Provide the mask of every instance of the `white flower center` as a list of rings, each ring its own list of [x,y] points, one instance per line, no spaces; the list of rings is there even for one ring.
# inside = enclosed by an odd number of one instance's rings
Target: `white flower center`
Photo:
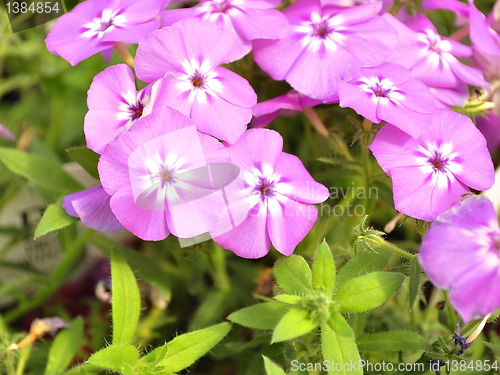
[[[372,101],[383,104],[387,104],[391,101],[397,103],[398,103],[404,100],[403,96],[399,90],[393,83],[390,79],[386,78],[381,78],[373,76],[371,77],[362,77],[359,81],[358,86],[364,91],[372,95]]]
[[[129,92],[121,95],[123,99],[119,106],[119,111],[121,111],[117,113],[117,119],[121,121],[122,120],[126,120],[125,128],[129,130],[132,125],[142,116],[144,108],[150,101],[150,96],[145,95],[141,92],[133,93],[134,92]]]
[[[98,39],[102,38],[105,33],[111,31],[116,27],[123,27],[125,23],[126,19],[125,14],[117,14],[121,11],[119,10],[112,11],[111,9],[104,9],[100,17],[95,17],[92,21],[85,24],[84,29],[82,36],[86,38],[90,38],[97,37]]]

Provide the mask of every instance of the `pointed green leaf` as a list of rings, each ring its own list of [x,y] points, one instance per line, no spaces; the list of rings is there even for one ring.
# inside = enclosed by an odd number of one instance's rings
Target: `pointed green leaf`
[[[139,319],[141,303],[140,299],[140,295],[135,276],[123,257],[118,250],[113,249],[111,253],[112,298],[113,343],[127,343],[132,342]]]
[[[404,274],[384,272],[375,272],[351,280],[342,286],[339,291],[335,294],[334,298],[339,304],[339,311],[343,313],[354,313],[361,312],[373,309],[383,304],[400,286],[404,280]]]
[[[139,359],[139,363],[152,365],[153,367],[159,364],[166,356],[168,352],[168,345],[166,342],[165,344],[155,349]]]
[[[263,355],[262,355],[266,372],[267,375],[286,375],[285,371],[267,357]]]
[[[314,289],[318,290],[325,289],[330,296],[332,294],[335,283],[335,266],[332,254],[328,245],[324,240],[318,250],[316,254],[312,269],[312,284]]]
[[[308,311],[304,309],[293,308],[286,314],[285,314],[276,327],[273,333],[272,342],[279,342],[289,340],[303,335],[311,331],[317,327],[317,323],[312,320]]]
[[[62,196],[57,202],[48,206],[45,211],[35,231],[35,239],[55,230],[61,229],[70,225],[79,219],[66,214],[68,213],[61,207],[63,198]]]
[[[500,345],[498,344],[493,343],[489,342],[484,342],[483,340],[483,343],[495,353],[495,354],[500,356]]]
[[[276,278],[278,285],[286,292],[292,294],[304,294],[310,291],[312,287],[312,274],[309,266],[305,259],[300,256],[295,255],[291,255],[288,257],[279,259],[274,266],[273,272]]]
[[[95,375],[95,372],[98,372],[99,368],[98,366],[93,365],[89,363],[85,363],[72,367],[71,369],[64,373],[64,375]]]
[[[336,277],[336,287],[338,288],[348,281],[359,276],[361,276],[370,272],[382,271],[386,266],[393,253],[387,249],[381,248],[377,248],[377,253],[369,251],[364,251],[359,253],[353,257],[341,268]]]
[[[66,150],[72,159],[82,166],[89,174],[99,180],[99,176],[97,166],[99,161],[100,155],[91,150],[86,147],[74,147]]]
[[[414,332],[410,331],[393,331],[389,332],[367,334],[359,336],[356,341],[359,348],[359,350],[374,351],[395,351],[418,350],[424,350],[429,349],[429,344],[426,339]]]
[[[331,313],[331,316],[327,323],[329,327],[339,335],[345,337],[354,337],[354,333],[352,329],[348,323],[343,316],[339,313],[335,311]]]
[[[295,295],[285,294],[281,294],[274,297],[274,298],[279,301],[287,304],[298,305],[302,305],[303,301],[303,297]]]
[[[418,292],[420,284],[421,269],[417,258],[414,258],[410,264],[410,276],[409,297],[409,301],[410,309],[412,308],[415,302]]]
[[[200,330],[184,334],[177,337],[168,343],[168,352],[164,359],[157,364],[165,371],[178,372],[190,366],[221,341],[231,329],[231,324],[227,323],[223,323]]]
[[[0,147],[0,160],[10,171],[23,177],[32,182],[39,187],[46,190],[61,194],[81,190],[82,186],[66,173],[61,168],[56,162],[44,156],[31,154],[15,149]]]
[[[321,326],[321,346],[324,360],[329,362],[331,368],[326,368],[329,375],[352,375],[354,374],[363,375],[363,368],[359,366],[361,360],[357,346],[353,338],[345,337],[337,334],[330,328],[328,324],[324,323]],[[349,369],[342,365],[342,369],[333,367],[338,363],[343,364],[349,364]],[[350,367],[352,363],[356,367],[354,368]]]
[[[229,315],[226,319],[243,326],[256,329],[269,330],[274,329],[278,323],[290,308],[291,307],[281,303],[268,302],[254,305],[237,311]]]
[[[68,367],[76,353],[83,337],[83,321],[81,317],[77,317],[70,323],[70,327],[59,332],[55,338],[51,346],[44,375],[57,375],[62,374],[67,367]]]
[[[124,375],[134,375],[133,367],[136,365],[138,358],[138,353],[136,348],[129,344],[113,344],[95,353],[88,359],[88,363],[97,366],[111,370],[118,371]]]

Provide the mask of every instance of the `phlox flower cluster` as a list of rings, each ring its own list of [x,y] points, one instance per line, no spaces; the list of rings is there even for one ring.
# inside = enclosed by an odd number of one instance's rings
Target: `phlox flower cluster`
[[[470,119],[452,110],[469,102],[469,92],[475,90],[499,102],[500,20],[481,14],[472,1],[468,5],[454,0],[425,0],[423,6],[428,9],[446,8],[459,14],[467,32],[460,38],[442,36],[426,15],[389,15],[390,1],[297,0],[280,12],[280,0],[202,0],[196,6],[171,9],[167,0],[86,0],[58,20],[46,40],[48,49],[74,64],[119,42],[138,44],[133,70],[124,63],[109,67],[95,77],[88,93],[88,112],[83,126],[88,147],[101,155],[98,168],[101,186],[66,196],[63,206],[70,215],[80,217],[86,226],[106,231],[127,230],[143,240],[159,241],[172,234],[182,239],[210,235],[220,246],[246,258],[263,257],[272,245],[284,255],[290,255],[318,220],[315,205],[328,199],[328,189],[313,179],[296,156],[283,152],[283,139],[277,131],[265,129],[279,114],[291,115],[318,105],[337,105],[350,108],[365,118],[365,124],[383,123],[369,148],[382,169],[392,180],[395,210],[424,221],[436,221],[425,240],[420,262],[436,285],[452,290],[452,299],[464,320],[486,313],[500,304],[499,299],[467,303],[479,281],[465,269],[467,283],[451,284],[461,271],[442,276],[453,251],[462,251],[472,265],[498,271],[497,263],[480,258],[498,251],[495,225],[466,218],[472,205],[488,206],[476,198],[459,203],[469,189],[488,190],[494,183],[494,170],[489,152],[499,145],[498,139],[486,139]],[[251,53],[258,66],[274,80],[287,82],[292,90],[274,98],[259,97],[248,81],[225,66]],[[438,238],[444,230],[451,240],[458,233],[476,244],[477,251],[459,249],[461,242],[446,249],[447,240]],[[485,135],[499,119],[498,107],[477,123]],[[470,35],[471,47],[459,42]],[[135,76],[146,84],[137,90]],[[473,236],[477,227],[482,236]],[[432,262],[439,252],[439,263]]]

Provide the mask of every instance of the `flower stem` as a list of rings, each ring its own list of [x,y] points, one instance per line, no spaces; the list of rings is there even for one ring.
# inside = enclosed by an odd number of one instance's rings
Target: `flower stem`
[[[312,125],[319,133],[325,137],[329,137],[329,133],[325,126],[312,107],[303,107],[303,112],[310,121]]]
[[[372,239],[372,243],[377,246],[379,246],[389,250],[398,255],[412,261],[416,258],[413,254],[409,253],[406,251],[401,249],[395,245],[385,241],[383,238],[377,237]]]
[[[114,46],[115,50],[125,63],[131,67],[133,70],[134,68],[134,59],[125,47],[123,43],[119,42],[116,42]]]
[[[370,120],[366,118],[364,118],[363,123],[363,129],[365,133],[370,133],[372,129],[372,124],[374,123]]]
[[[16,371],[16,375],[23,375],[24,373],[25,366],[31,352],[31,344],[25,346],[21,351],[19,360],[18,361]]]
[[[448,312],[450,323],[450,327],[452,332],[454,332],[456,327],[457,319],[455,311],[451,303],[451,301],[449,297],[449,293],[446,291],[444,291],[444,293],[446,300],[446,304]]]
[[[469,25],[467,25],[457,31],[449,36],[448,38],[450,39],[458,42],[465,38],[469,35],[470,28]]]
[[[214,278],[215,282],[219,289],[226,292],[230,290],[231,286],[227,270],[225,251],[216,243],[214,241],[214,250],[211,255],[211,260],[213,265],[214,271]]]

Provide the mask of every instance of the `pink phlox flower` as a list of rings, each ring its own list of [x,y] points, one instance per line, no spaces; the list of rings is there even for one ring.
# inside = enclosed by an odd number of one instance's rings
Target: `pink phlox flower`
[[[485,138],[487,142],[488,149],[492,154],[496,152],[500,146],[500,115],[496,114],[492,108],[485,115],[485,117],[481,116],[476,116],[476,124],[478,128],[481,132]]]
[[[298,112],[303,110],[303,107],[312,107],[323,103],[322,101],[308,97],[300,93],[295,90],[291,90],[285,94],[259,103],[252,107],[253,119],[251,124],[252,128],[260,128],[265,127],[271,123],[278,115],[288,116],[288,117],[296,115]],[[331,99],[331,102],[338,102],[338,97]]]
[[[397,35],[393,29],[382,17],[377,15],[383,3],[378,2],[347,8],[339,8],[335,6],[322,6],[319,0],[299,0],[284,11],[289,23],[287,34],[282,40],[259,40],[254,43],[254,57],[259,66],[275,80],[285,80],[296,90],[304,95],[321,100],[327,100],[337,93],[336,79],[349,80],[357,74],[362,66],[376,66],[385,61],[392,52],[397,42]]]
[[[161,0],[88,0],[79,4],[70,12],[60,17],[45,40],[48,50],[60,56],[69,62],[73,66],[98,52],[106,50],[114,46],[115,42],[138,43],[140,39],[159,27],[159,21],[154,19],[160,14]]]
[[[62,206],[69,215],[80,218],[86,227],[102,232],[117,232],[125,230],[111,210],[110,203],[111,196],[105,192],[101,185],[88,189],[67,195],[64,198]]]
[[[416,140],[394,126],[388,124],[379,131],[370,148],[382,169],[392,178],[395,208],[406,215],[431,222],[440,214],[448,210],[460,201],[462,195],[469,192],[468,186],[477,190],[487,190],[494,184],[494,173],[493,164],[483,136],[468,117],[448,110],[438,110],[432,117],[431,124]]]
[[[340,107],[351,107],[359,114],[376,123],[386,121],[396,126],[414,138],[418,137],[430,124],[430,115],[437,110],[429,90],[420,80],[411,77],[410,71],[403,67],[392,63],[385,63],[377,67],[371,68],[362,68],[360,73],[348,82],[338,81],[340,103]]]
[[[100,154],[104,151],[105,146],[114,139],[117,135],[123,131],[129,130],[136,121],[143,116],[145,107],[149,103],[151,95],[151,85],[137,92],[135,84],[135,78],[131,69],[126,64],[119,64],[107,68],[102,72],[96,75],[89,89],[87,102],[89,110],[85,117],[84,128],[87,143],[87,147]]]
[[[472,55],[472,49],[460,43],[439,35],[436,28],[425,15],[419,14],[404,24],[389,14],[383,15],[398,32],[401,41],[396,47],[393,54],[388,61],[401,65],[411,70],[413,77],[418,78],[428,86],[438,88],[457,88],[463,81],[474,86],[489,87],[480,71],[461,63],[456,57],[468,57]]]
[[[244,258],[258,258],[267,254],[271,244],[284,255],[290,255],[311,229],[317,218],[317,210],[312,204],[324,202],[330,196],[327,188],[313,180],[299,159],[295,156],[282,152],[283,140],[279,133],[266,129],[249,129],[235,144],[227,146],[231,156],[231,162],[240,168],[245,191],[240,194],[240,199],[244,201],[249,210],[247,218],[234,229],[219,235],[214,232],[213,237],[218,244]]]
[[[476,48],[487,55],[500,56],[500,35],[498,34],[500,31],[500,5],[496,4],[493,10],[488,18],[477,9],[473,0],[469,0],[470,8],[470,38]]]
[[[113,212],[124,227],[141,239],[157,241],[166,238],[170,233],[182,238],[189,238],[214,230],[225,205],[221,190],[213,192],[208,166],[213,163],[227,163],[229,159],[228,152],[221,143],[212,137],[197,131],[193,124],[192,120],[169,107],[156,108],[150,115],[140,118],[129,131],[121,133],[107,145],[99,161],[98,169],[103,188],[111,197],[110,205]]]
[[[500,290],[498,286],[500,282],[500,231],[497,214],[491,201],[483,196],[474,196],[465,199],[450,210],[440,215],[431,226],[424,237],[418,257],[419,261],[432,283],[438,287],[449,291],[452,305],[466,323],[478,318],[482,318],[500,307]]]
[[[211,22],[232,32],[235,37],[235,43],[232,51],[233,59],[238,59],[249,53],[252,47],[252,41],[256,39],[279,39],[285,36],[288,22],[285,16],[280,12],[274,8],[280,5],[281,0],[204,0],[195,6],[190,8],[173,9],[162,12],[161,17],[161,21],[162,27],[170,26],[182,19],[196,17]]]
[[[324,6],[329,5],[335,6],[341,8],[347,8],[356,6],[361,5],[375,3],[379,1],[383,3],[379,14],[384,14],[390,8],[394,1],[393,0],[321,0],[321,4]]]
[[[197,19],[185,19],[171,26],[163,28],[148,35],[139,45],[136,60],[136,72],[139,79],[148,82],[158,81],[152,89],[153,107],[167,105],[192,118],[198,130],[231,143],[236,142],[246,129],[252,115],[252,107],[257,103],[257,96],[248,81],[229,70],[217,65],[229,62],[234,38],[231,33],[211,23]]]
[[[443,9],[452,11],[462,18],[467,19],[469,18],[469,6],[466,4],[458,0],[423,0],[422,5],[423,9],[428,11],[431,10]]]

